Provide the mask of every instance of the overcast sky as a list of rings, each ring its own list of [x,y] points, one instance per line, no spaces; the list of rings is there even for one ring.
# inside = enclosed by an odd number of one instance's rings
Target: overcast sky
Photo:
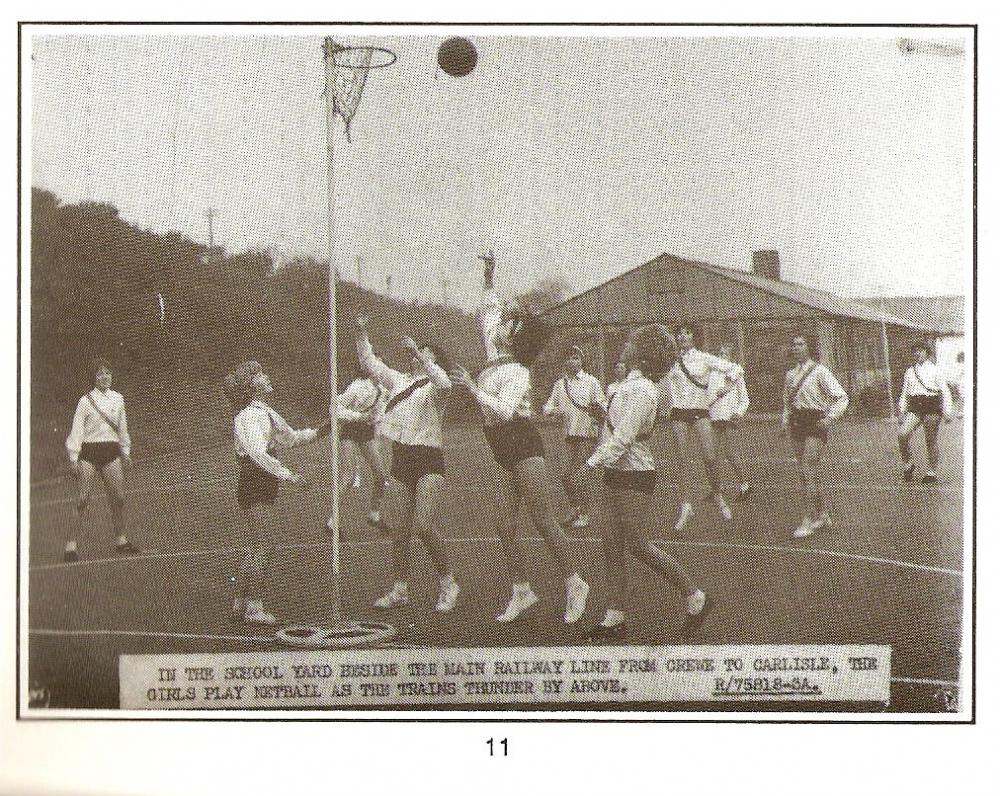
[[[542,276],[563,276],[575,291],[594,285],[665,251],[735,268],[748,268],[752,248],[779,248],[786,278],[842,293],[961,294],[972,256],[966,237],[970,213],[965,167],[970,146],[966,58],[901,53],[894,38],[859,38],[856,30],[846,38],[634,38],[474,37],[481,59],[472,75],[454,79],[434,69],[439,36],[365,37],[398,53],[396,65],[371,73],[353,128],[353,144],[338,138],[337,174],[339,265],[352,279],[361,256],[364,285],[380,289],[390,273],[396,295],[439,298],[446,279],[452,301],[471,294],[479,283],[475,254],[492,244],[509,288],[526,287]],[[271,248],[285,258],[300,254],[326,257],[326,168],[321,39],[317,37],[36,37],[32,43],[32,184],[54,191],[63,201],[106,200],[137,225],[207,241],[206,207],[216,207],[215,241],[228,249]]]

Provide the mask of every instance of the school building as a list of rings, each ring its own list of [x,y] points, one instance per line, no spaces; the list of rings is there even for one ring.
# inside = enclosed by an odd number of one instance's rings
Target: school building
[[[888,416],[887,361],[893,401],[897,401],[903,373],[911,361],[910,345],[918,340],[935,341],[956,332],[955,323],[933,318],[904,318],[883,307],[782,280],[778,251],[766,250],[752,252],[752,271],[738,271],[665,253],[546,311],[542,317],[555,328],[551,340],[536,364],[534,379],[540,394],[547,391],[560,374],[565,352],[570,345],[579,345],[587,354],[586,368],[606,383],[628,333],[639,325],[658,321],[673,328],[682,323],[694,328],[699,348],[715,353],[723,342],[732,346],[736,360],[745,366],[752,411],[775,411],[781,408],[784,374],[791,365],[789,347],[791,336],[801,332],[814,340],[820,361],[830,367],[850,394],[853,411]]]

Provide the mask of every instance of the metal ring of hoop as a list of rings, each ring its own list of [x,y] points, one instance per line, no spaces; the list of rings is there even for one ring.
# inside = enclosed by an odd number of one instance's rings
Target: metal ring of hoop
[[[341,68],[362,69],[376,69],[388,67],[395,63],[397,59],[397,55],[392,51],[387,48],[374,46],[349,46],[337,49],[333,55],[334,65]],[[387,57],[390,59],[380,63],[374,63],[363,66],[351,64],[341,63],[336,60],[339,54],[351,51],[370,51],[374,56],[377,52]]]
[[[276,640],[288,646],[309,649],[334,649],[357,646],[380,642],[393,637],[396,632],[392,626],[374,622],[362,622],[353,627],[342,629],[325,628],[314,626],[289,626],[277,631],[275,635]]]

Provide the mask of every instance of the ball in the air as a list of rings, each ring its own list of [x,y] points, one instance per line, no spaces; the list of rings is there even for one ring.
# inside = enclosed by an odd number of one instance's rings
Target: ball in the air
[[[440,68],[450,75],[457,77],[465,76],[472,72],[478,62],[478,53],[471,41],[462,37],[453,37],[446,40],[440,45],[437,55],[437,60]]]

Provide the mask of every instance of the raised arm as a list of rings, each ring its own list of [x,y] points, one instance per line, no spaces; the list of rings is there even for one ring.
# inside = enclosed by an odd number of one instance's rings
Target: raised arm
[[[358,319],[359,334],[357,340],[357,351],[360,365],[380,383],[390,390],[394,390],[400,381],[406,378],[403,374],[393,369],[380,360],[375,354],[370,342],[367,331],[367,318],[362,317]]]
[[[424,350],[418,347],[413,339],[409,337],[405,337],[402,341],[403,347],[406,349],[421,362],[431,383],[439,390],[450,390],[452,386],[451,380],[445,370],[438,365],[433,359],[424,352]]]

